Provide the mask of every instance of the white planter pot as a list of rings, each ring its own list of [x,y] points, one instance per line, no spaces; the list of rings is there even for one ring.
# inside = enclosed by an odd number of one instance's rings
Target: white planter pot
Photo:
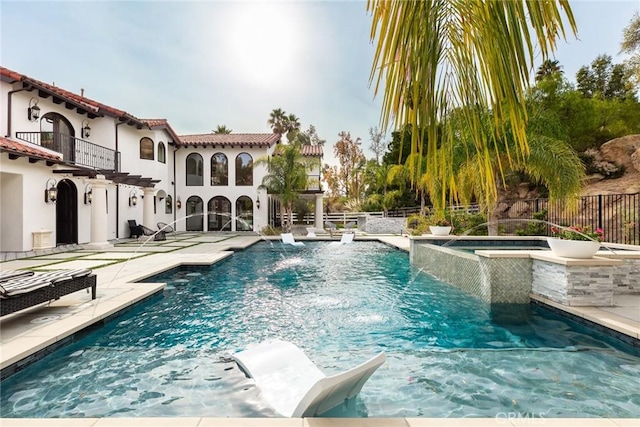
[[[596,253],[600,247],[600,242],[592,241],[565,240],[556,238],[548,237],[547,241],[551,249],[552,253],[560,257],[585,259],[592,258]]]
[[[451,226],[429,226],[431,234],[437,236],[444,236],[449,235],[449,234],[451,230]]]

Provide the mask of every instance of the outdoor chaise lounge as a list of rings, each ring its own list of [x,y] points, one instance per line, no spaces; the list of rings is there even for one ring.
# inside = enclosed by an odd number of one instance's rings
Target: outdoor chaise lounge
[[[354,233],[346,233],[341,235],[341,240],[337,242],[330,242],[330,245],[337,245],[348,244],[352,243],[355,235]]]
[[[296,246],[304,246],[304,242],[296,242],[292,233],[282,233],[281,236],[282,243],[291,245]]]
[[[233,358],[248,377],[253,378],[262,395],[279,414],[286,417],[308,417],[320,415],[344,403],[358,394],[367,380],[386,359],[385,353],[382,352],[362,364],[342,373],[326,377],[301,349],[292,343],[279,340],[267,341],[235,354]]]
[[[337,228],[336,224],[335,224],[330,221],[326,221],[325,224],[325,229],[329,231],[331,237],[333,237],[333,233],[336,232],[337,232]]]
[[[11,278],[0,282],[0,317],[28,308],[57,299],[65,295],[84,289],[91,288],[92,299],[96,299],[96,276],[86,269],[60,270]]]

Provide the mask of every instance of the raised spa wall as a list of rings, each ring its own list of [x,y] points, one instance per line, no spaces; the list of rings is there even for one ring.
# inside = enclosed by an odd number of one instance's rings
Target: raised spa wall
[[[611,252],[601,250],[595,258],[582,260],[557,257],[544,247],[544,242],[538,239],[499,240],[507,246],[518,244],[541,249],[520,250],[508,249],[500,250],[496,249],[476,250],[472,253],[459,250],[465,238],[456,238],[454,243],[450,238],[411,238],[410,255],[411,264],[445,282],[455,286],[492,304],[530,303],[529,293],[535,294],[568,306],[613,306],[613,294],[640,293],[640,249]],[[464,243],[475,241],[477,246],[478,237],[474,237]],[[482,242],[484,247],[491,240],[487,239]],[[490,243],[495,244],[497,239],[493,238]]]

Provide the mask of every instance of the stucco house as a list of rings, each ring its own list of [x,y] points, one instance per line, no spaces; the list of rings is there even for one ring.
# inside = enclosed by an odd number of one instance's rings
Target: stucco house
[[[216,134],[178,135],[166,119],[140,119],[129,113],[19,73],[0,66],[0,105],[6,106],[6,114],[0,115],[0,150],[0,252],[16,252],[42,249],[58,245],[77,243],[96,248],[108,247],[113,240],[129,237],[128,219],[156,230],[159,222],[171,224],[179,231],[258,231],[277,221],[276,202],[259,187],[266,170],[265,166],[254,166],[254,159],[272,155],[281,138],[280,134]],[[310,174],[310,185],[304,195],[316,201],[316,227],[322,226],[322,189],[319,182],[323,147],[306,147],[304,154],[317,160],[317,166]]]

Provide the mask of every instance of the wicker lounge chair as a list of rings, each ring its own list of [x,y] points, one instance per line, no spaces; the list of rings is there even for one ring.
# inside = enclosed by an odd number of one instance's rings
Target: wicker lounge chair
[[[79,270],[60,270],[16,278],[0,282],[0,317],[54,300],[77,291],[91,288],[92,299],[96,298],[96,277],[90,270],[83,269]]]

